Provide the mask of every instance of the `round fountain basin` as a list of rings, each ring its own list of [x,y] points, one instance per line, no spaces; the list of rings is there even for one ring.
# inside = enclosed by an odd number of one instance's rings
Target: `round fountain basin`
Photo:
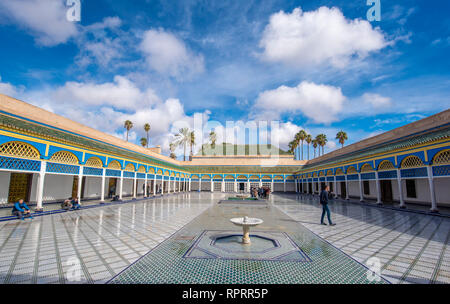
[[[234,224],[238,226],[247,226],[249,227],[256,226],[263,223],[263,221],[262,219],[254,218],[247,218],[246,222],[244,219],[245,218],[233,218],[229,220]]]
[[[262,254],[274,250],[279,247],[279,244],[273,239],[257,235],[251,235],[252,242],[251,246],[246,246],[242,244],[242,235],[234,235],[222,236],[217,238],[212,242],[212,246],[220,249],[228,253],[235,253],[233,254],[245,253]]]

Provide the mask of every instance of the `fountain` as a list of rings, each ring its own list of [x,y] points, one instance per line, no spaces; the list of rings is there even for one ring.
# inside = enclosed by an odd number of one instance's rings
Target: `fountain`
[[[243,227],[243,234],[242,243],[245,244],[250,244],[250,236],[249,238],[250,227],[256,226],[263,223],[263,219],[253,218],[249,218],[246,216],[242,217],[244,218],[233,218],[229,220],[235,225]]]

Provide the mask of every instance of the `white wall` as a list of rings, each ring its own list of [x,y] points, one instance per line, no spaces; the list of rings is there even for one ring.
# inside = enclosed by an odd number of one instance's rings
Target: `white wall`
[[[211,180],[202,180],[201,185],[201,190],[204,191],[211,191]]]
[[[358,198],[360,197],[359,186],[359,181],[348,181],[348,191],[349,191],[348,195],[351,197],[356,198],[354,197]]]
[[[99,198],[101,195],[101,177],[86,177],[86,179],[84,189],[84,198]]]
[[[138,179],[137,182],[137,193],[138,195],[142,195],[143,196],[145,192],[144,191],[143,186],[145,182],[145,180]],[[147,182],[150,184],[150,181]]]
[[[197,181],[191,181],[191,191],[198,191],[199,187],[199,182]]]
[[[428,178],[423,178],[425,179],[417,179],[415,180],[416,188],[416,198],[413,198],[407,197],[406,184],[406,180],[402,180],[402,185],[403,197],[406,203],[408,202],[419,203],[425,203],[425,204],[430,206],[431,208],[431,200],[429,186]],[[396,184],[396,188],[398,188],[397,182]]]
[[[123,184],[122,195],[132,195],[133,183],[133,179],[123,179]]]
[[[274,183],[274,187],[273,191],[276,192],[283,192],[284,190],[284,185],[283,183],[275,182]]]
[[[0,174],[0,204],[6,204],[8,199],[9,190],[10,180],[10,173],[1,171]]]
[[[436,200],[438,204],[438,206],[441,205],[450,206],[450,177],[444,177],[440,178],[435,178],[434,181],[435,186]]]
[[[369,193],[368,195],[364,194],[364,185],[362,185],[363,189],[363,196],[364,198],[373,199],[377,199],[377,195],[376,182],[375,180],[369,180]],[[364,183],[363,181],[362,183]],[[380,190],[381,192],[381,189]]]
[[[48,202],[62,200],[69,198],[72,194],[73,180],[73,176],[66,175],[46,174],[45,176],[43,201]]]
[[[295,192],[295,183],[286,183],[286,191],[291,192]]]

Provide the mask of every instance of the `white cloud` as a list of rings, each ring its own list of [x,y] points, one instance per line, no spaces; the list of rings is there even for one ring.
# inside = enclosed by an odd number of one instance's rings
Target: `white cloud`
[[[365,57],[371,52],[377,51],[388,45],[383,34],[378,28],[374,29],[368,21],[359,19],[350,20],[346,18],[338,8],[321,7],[314,11],[304,12],[299,8],[294,9],[291,13],[279,12],[272,15],[269,23],[265,29],[259,46],[264,49],[263,58],[268,61],[275,62],[281,62],[291,66],[301,67],[328,63],[336,67],[344,67],[356,55],[361,58]]]
[[[37,43],[44,46],[53,46],[58,44],[67,42],[72,37],[78,33],[76,23],[68,21],[66,18],[67,7],[63,6],[63,1],[47,0],[2,0],[0,3],[0,13],[2,17],[12,22],[29,31],[34,36]]]
[[[146,61],[150,68],[160,73],[177,78],[187,78],[204,71],[204,60],[202,55],[197,55],[188,50],[184,42],[176,37],[176,36],[161,29],[156,30],[152,29],[145,32],[142,41],[140,45],[140,49],[146,57]]]
[[[134,109],[152,104],[160,100],[153,90],[149,88],[145,91],[141,91],[132,81],[122,76],[114,76],[114,82],[101,83],[103,84],[76,82],[68,82],[63,86],[53,92],[52,98],[63,103],[82,104],[92,106],[101,106],[110,105],[120,109]]]
[[[336,143],[337,142],[332,141],[328,141],[326,144],[326,148],[328,148],[328,152],[335,150],[337,146]]]
[[[17,97],[18,93],[22,90],[18,88],[10,83],[4,82],[2,82],[2,79],[0,75],[0,93],[6,95],[13,97]]]
[[[267,117],[267,119],[274,119],[284,112],[300,111],[314,122],[323,123],[327,123],[338,120],[336,116],[342,109],[346,98],[342,93],[341,89],[337,87],[303,81],[296,87],[281,86],[276,89],[265,91],[259,94],[255,104],[256,111],[260,117]],[[263,112],[260,113],[261,108]]]
[[[75,40],[80,50],[80,51],[75,60],[78,65],[83,68],[90,64],[97,64],[104,68],[112,69],[113,68],[127,63],[119,61],[125,58],[131,47],[127,48],[129,45],[135,38],[124,32],[120,29],[122,22],[119,17],[105,17],[102,21],[83,27],[80,34]]]
[[[287,122],[285,123],[280,123],[278,128],[271,130],[272,134],[271,135],[272,139],[274,139],[274,144],[279,146],[281,148],[287,150],[289,141],[292,141],[296,133],[303,129],[299,126],[291,122]]]
[[[382,96],[378,94],[370,93],[366,93],[362,95],[362,97],[363,101],[369,104],[375,108],[383,108],[390,107],[391,105],[391,98]]]

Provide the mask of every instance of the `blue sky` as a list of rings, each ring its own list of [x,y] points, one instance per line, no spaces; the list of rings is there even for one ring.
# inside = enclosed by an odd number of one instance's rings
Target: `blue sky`
[[[284,149],[295,132],[302,128],[314,135],[325,132],[329,139],[325,152],[338,148],[335,133],[342,128],[349,134],[349,144],[450,108],[450,34],[449,1],[440,1],[432,4],[428,1],[381,1],[381,21],[368,22],[365,17],[368,7],[365,0],[345,1],[148,1],[81,0],[81,22],[67,22],[65,0],[1,0],[0,5],[0,92],[31,103],[119,137],[124,137],[123,121],[130,118],[135,124],[130,137],[136,144],[143,135],[142,124],[150,122],[152,145],[161,144],[166,153],[171,136],[183,123],[193,127],[195,114],[205,121],[217,121],[225,126],[225,121],[280,120],[277,140]]]

